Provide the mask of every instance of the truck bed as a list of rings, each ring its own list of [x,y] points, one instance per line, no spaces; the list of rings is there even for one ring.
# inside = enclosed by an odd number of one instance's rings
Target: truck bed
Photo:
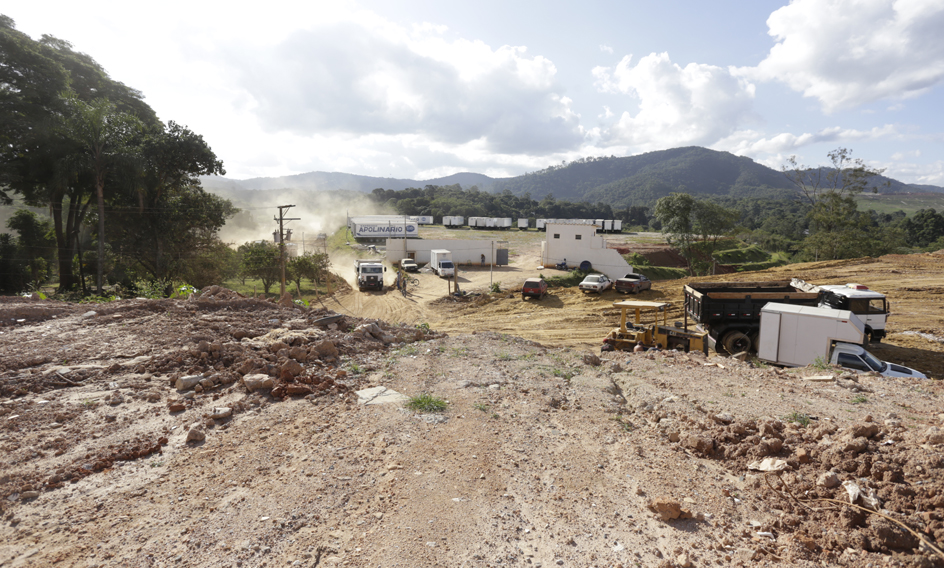
[[[792,286],[789,281],[770,281],[768,282],[718,282],[689,284],[684,287],[685,305],[686,316],[705,326],[713,336],[717,337],[717,333],[712,333],[712,326],[738,324],[754,327],[759,325],[761,309],[769,302],[775,302],[811,306],[816,306],[819,298],[819,292],[807,292]]]

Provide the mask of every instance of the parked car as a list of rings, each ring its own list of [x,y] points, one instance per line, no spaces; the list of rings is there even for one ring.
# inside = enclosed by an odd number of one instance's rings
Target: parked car
[[[405,258],[400,260],[400,265],[403,270],[407,272],[418,272],[418,266],[414,259]]]
[[[616,280],[614,284],[614,288],[617,292],[624,293],[632,293],[637,294],[641,291],[651,289],[652,283],[647,277],[641,274],[634,274],[627,274],[623,277]]]
[[[527,278],[522,288],[522,301],[528,297],[534,297],[541,299],[547,295],[548,285],[542,278]]]
[[[584,292],[594,292],[601,293],[611,287],[613,283],[605,274],[592,274],[585,277],[583,281],[579,285],[579,289]]]

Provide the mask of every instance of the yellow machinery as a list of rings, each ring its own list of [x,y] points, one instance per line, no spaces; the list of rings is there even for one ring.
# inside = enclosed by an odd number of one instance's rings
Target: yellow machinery
[[[612,305],[621,309],[620,326],[612,330],[607,336],[605,342],[613,345],[616,349],[632,351],[638,342],[647,348],[661,344],[662,348],[672,350],[679,348],[686,352],[694,350],[703,352],[707,355],[708,344],[707,333],[691,331],[667,325],[667,312],[671,304],[666,302],[634,301],[629,300],[616,302]],[[641,314],[644,310],[654,312],[652,324],[642,324]],[[634,310],[635,317],[631,323],[626,320],[629,310]],[[659,313],[663,322],[659,323]]]

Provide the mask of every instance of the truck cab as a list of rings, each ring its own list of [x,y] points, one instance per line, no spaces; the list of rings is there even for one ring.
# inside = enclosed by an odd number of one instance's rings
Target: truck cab
[[[851,283],[844,285],[822,285],[818,287],[824,292],[820,303],[822,307],[852,311],[865,323],[865,332],[872,342],[879,342],[886,334],[886,324],[889,313],[889,306],[885,295],[868,289],[865,285]]]
[[[356,279],[358,288],[361,292],[366,288],[370,289],[383,290],[384,282],[384,273],[386,269],[381,262],[371,259],[355,259],[355,265]]]

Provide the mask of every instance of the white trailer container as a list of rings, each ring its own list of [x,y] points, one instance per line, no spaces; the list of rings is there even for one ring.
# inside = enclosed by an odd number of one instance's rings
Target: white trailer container
[[[606,220],[605,219],[604,224],[603,232],[608,233],[614,232],[613,231],[613,220]]]
[[[859,371],[880,373],[885,376],[900,377],[927,378],[924,374],[909,368],[880,360],[863,348],[862,344],[865,340],[865,324],[852,311],[789,304],[767,303],[761,310],[758,358],[774,364],[792,367],[805,366],[815,362],[818,358],[827,363]]]
[[[430,266],[436,273],[439,277],[453,277],[455,268],[451,253],[449,250],[441,249],[434,249],[430,251]]]
[[[420,225],[433,224],[434,221],[432,216],[409,216],[409,220],[414,222]]]
[[[828,360],[831,347],[836,342],[860,344],[864,341],[864,323],[850,311],[770,302],[761,309],[758,354],[759,359],[773,363],[788,366],[804,366],[814,362],[817,357]]]
[[[535,225],[537,230],[540,231],[545,231],[546,219],[541,218],[537,218],[536,221]]]
[[[616,233],[621,233],[622,231],[622,220],[614,220],[613,223],[613,232]]]
[[[517,226],[519,230],[528,230],[529,228],[529,219],[527,218],[519,218],[517,221]]]
[[[513,225],[513,218],[496,218],[496,227],[505,230],[510,229]]]
[[[498,219],[496,218],[486,218],[485,221],[485,227],[488,228],[496,228],[497,226]]]

